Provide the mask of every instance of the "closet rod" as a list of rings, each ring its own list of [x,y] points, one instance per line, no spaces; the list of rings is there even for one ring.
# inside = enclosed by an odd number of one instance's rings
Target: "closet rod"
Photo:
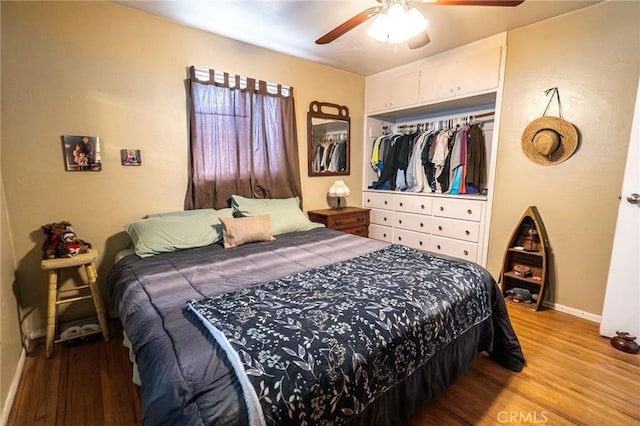
[[[495,116],[495,111],[490,111],[478,114],[473,114],[466,116],[465,115],[455,116],[438,120],[429,121],[429,120],[416,123],[407,124],[403,124],[395,127],[400,128],[405,128],[418,125],[437,123],[454,122],[458,120],[463,120],[472,121],[477,119]]]
[[[396,125],[387,126],[383,126],[383,131],[386,135],[391,129],[400,130],[404,130],[427,124],[444,123],[448,121],[463,120],[467,120],[470,122],[482,118],[491,117],[495,116],[495,111],[490,111],[482,113],[469,115],[468,117],[463,115],[447,119],[443,119],[431,121],[423,121],[416,123],[411,123]],[[485,121],[484,119],[479,121]],[[376,136],[372,136],[375,138]]]

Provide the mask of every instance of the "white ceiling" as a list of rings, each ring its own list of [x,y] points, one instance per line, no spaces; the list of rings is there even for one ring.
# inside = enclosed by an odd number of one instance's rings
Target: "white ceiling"
[[[365,22],[328,45],[316,45],[315,40],[346,20],[366,9],[379,4],[376,0],[278,0],[170,0],[166,1],[126,0],[115,2],[125,6],[134,8],[193,27],[258,46],[332,66],[366,76],[401,65],[492,35],[592,5],[601,1],[563,0],[528,0],[516,7],[456,6],[438,6],[413,2],[429,22],[428,33],[432,41],[426,47],[410,50],[405,44],[392,46],[380,43],[368,37],[366,31],[372,20]],[[549,40],[553,40],[553,34],[549,34]]]

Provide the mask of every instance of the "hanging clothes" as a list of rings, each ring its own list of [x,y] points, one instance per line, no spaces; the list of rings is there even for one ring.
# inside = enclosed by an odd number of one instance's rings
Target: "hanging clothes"
[[[429,192],[448,193],[453,195],[479,192],[483,188],[486,170],[484,136],[481,128],[478,124],[458,126],[454,129],[444,129],[436,130],[432,127],[425,131],[387,135],[382,135],[374,140],[370,160],[372,168],[378,174],[378,181],[372,186],[376,189],[386,189],[409,192]],[[439,123],[445,126],[455,125],[454,119]],[[403,129],[417,127],[402,125]]]
[[[467,193],[476,193],[482,191],[486,185],[485,178],[486,173],[485,144],[484,134],[480,126],[474,123],[469,133],[469,150],[467,154],[467,172],[466,179]]]
[[[392,139],[390,146],[384,158],[384,170],[380,177],[378,182],[374,188],[379,189],[384,184],[389,182],[389,189],[395,190],[396,186],[398,170],[402,167],[403,174],[408,162],[408,154],[411,150],[407,147],[411,135],[401,134],[403,135],[395,135]]]
[[[449,178],[448,182],[454,182],[458,173],[461,177],[462,169],[464,163],[461,157],[461,148],[463,144],[467,144],[463,140],[464,132],[459,130],[454,133],[453,139],[453,146],[450,153],[449,172]],[[459,194],[460,187],[458,183],[456,190],[458,192],[453,192],[453,185],[449,186],[444,192],[448,193]]]
[[[312,157],[312,170],[315,172],[337,172],[346,170],[347,156],[347,148],[346,135],[338,134],[317,141],[313,140]]]

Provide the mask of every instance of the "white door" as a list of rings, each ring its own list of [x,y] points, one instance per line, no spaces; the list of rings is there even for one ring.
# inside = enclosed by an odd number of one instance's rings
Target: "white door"
[[[609,337],[615,336],[616,331],[627,331],[640,339],[640,170],[640,85],[639,85],[632,127],[628,154],[623,183],[622,192],[610,265],[600,330],[601,335]]]

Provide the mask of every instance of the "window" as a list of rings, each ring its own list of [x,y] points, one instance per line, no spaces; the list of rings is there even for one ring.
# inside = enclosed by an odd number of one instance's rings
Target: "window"
[[[301,195],[301,190],[293,88],[209,70],[205,71],[190,67],[190,120],[191,174],[184,208],[228,208],[230,196],[235,194],[255,198],[286,198]]]

